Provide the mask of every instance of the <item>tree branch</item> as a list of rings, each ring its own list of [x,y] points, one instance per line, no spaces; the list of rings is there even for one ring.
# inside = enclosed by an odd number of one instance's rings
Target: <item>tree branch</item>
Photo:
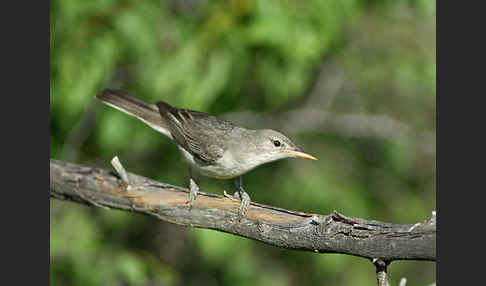
[[[228,119],[237,124],[243,125],[249,128],[253,128],[262,127],[262,121],[265,128],[271,128],[284,131],[289,134],[295,134],[305,132],[313,131],[339,134],[346,137],[373,138],[377,138],[391,140],[405,146],[418,146],[423,153],[430,154],[435,154],[435,132],[431,131],[416,132],[408,125],[403,122],[398,121],[386,115],[378,115],[355,113],[357,114],[335,113],[308,107],[307,108],[292,110],[284,112],[269,114],[254,112],[232,112],[224,114],[222,117]]]
[[[201,192],[191,210],[186,204],[188,197],[187,189],[155,181],[135,174],[127,173],[129,185],[112,172],[97,168],[93,168],[50,159],[50,196],[58,199],[69,200],[101,207],[121,209],[155,216],[162,220],[179,225],[212,229],[253,239],[271,245],[283,248],[310,251],[321,253],[340,253],[367,258],[373,261],[380,260],[389,263],[394,260],[436,260],[436,232],[435,211],[429,220],[414,224],[395,224],[349,217],[335,212],[329,215],[311,214],[283,209],[252,202],[245,217],[238,221],[239,201],[232,200],[223,196]]]

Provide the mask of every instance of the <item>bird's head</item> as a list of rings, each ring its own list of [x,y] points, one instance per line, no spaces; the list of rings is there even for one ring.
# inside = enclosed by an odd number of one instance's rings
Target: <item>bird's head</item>
[[[281,159],[288,158],[302,158],[314,160],[318,160],[313,156],[304,152],[298,147],[288,138],[284,135],[274,130],[268,129],[264,129],[262,130],[258,130],[255,135],[256,141],[256,147],[257,147],[260,159],[265,162],[269,162]]]

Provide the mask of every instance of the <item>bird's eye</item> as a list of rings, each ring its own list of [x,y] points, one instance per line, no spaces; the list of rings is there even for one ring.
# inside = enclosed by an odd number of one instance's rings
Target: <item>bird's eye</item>
[[[275,147],[279,147],[281,144],[282,143],[278,140],[274,140],[273,143]]]

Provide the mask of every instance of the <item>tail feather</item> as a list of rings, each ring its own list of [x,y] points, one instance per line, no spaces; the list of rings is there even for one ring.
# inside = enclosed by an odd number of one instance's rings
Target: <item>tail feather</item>
[[[147,103],[136,97],[127,94],[121,90],[105,89],[96,94],[96,98],[105,104],[121,111],[140,120],[159,132],[171,138],[172,138],[166,123],[159,113],[159,109],[156,105]]]

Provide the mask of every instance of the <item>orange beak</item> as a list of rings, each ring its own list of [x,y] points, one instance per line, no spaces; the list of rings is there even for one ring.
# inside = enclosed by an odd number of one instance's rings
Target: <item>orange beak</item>
[[[288,149],[283,149],[282,151],[286,152],[294,156],[295,157],[309,159],[314,160],[318,160],[318,159],[311,155],[301,151],[297,151]]]

